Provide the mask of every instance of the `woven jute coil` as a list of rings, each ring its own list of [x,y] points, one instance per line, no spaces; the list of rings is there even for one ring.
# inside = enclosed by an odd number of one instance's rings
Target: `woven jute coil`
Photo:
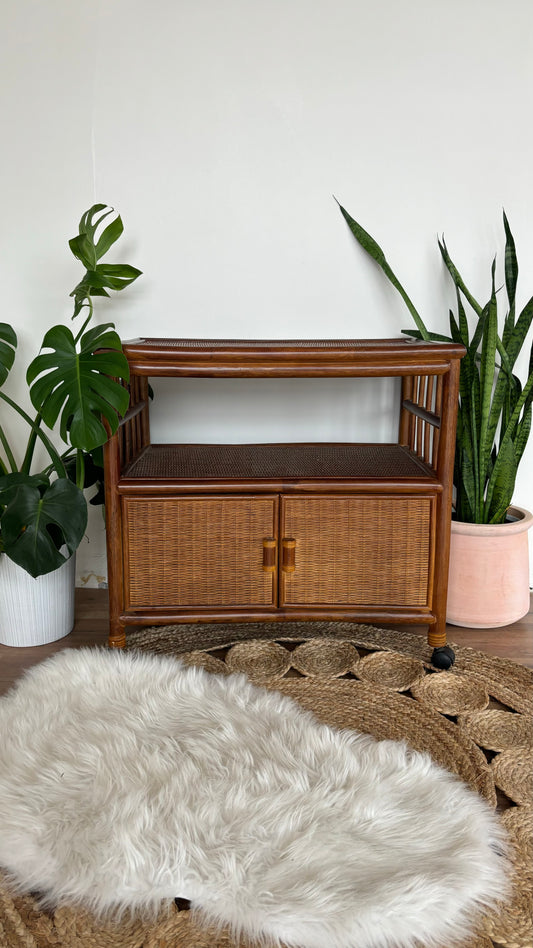
[[[533,806],[516,806],[506,810],[501,816],[502,821],[508,832],[510,839],[513,841],[517,851],[521,853],[525,862],[531,865],[533,861]]]
[[[157,936],[153,936],[146,941],[142,948],[236,948],[236,943],[230,932],[226,929],[219,930],[205,926],[195,920],[194,915],[188,911],[182,911],[172,916],[165,932],[160,928]],[[241,936],[238,948],[258,948],[257,943],[254,944],[247,939]]]
[[[231,672],[243,672],[255,683],[265,683],[274,678],[281,678],[289,669],[291,665],[290,654],[285,648],[273,642],[254,641],[239,643],[230,648],[226,656],[226,664]]]
[[[67,908],[57,909],[54,918],[54,924],[61,945],[65,944],[72,948],[84,948],[88,945],[100,948],[141,948],[144,942],[147,926],[135,921],[125,920],[120,923],[106,923],[98,922],[86,912]]]
[[[373,652],[362,658],[354,671],[357,677],[363,680],[381,685],[396,691],[408,691],[424,674],[424,666],[421,661],[394,652]]]
[[[495,784],[515,803],[530,806],[533,802],[533,772],[531,768],[531,755],[526,748],[519,747],[503,751],[497,755],[492,762],[491,767]]]
[[[364,624],[345,622],[311,621],[289,622],[213,624],[200,625],[195,623],[152,627],[128,631],[125,650],[148,650],[163,654],[182,654],[191,650],[201,648],[208,650],[232,645],[238,642],[255,640],[300,643],[313,639],[325,638],[334,641],[342,640],[369,650],[382,650],[401,653],[420,660],[430,667],[432,650],[424,636],[404,631],[400,633]]]
[[[454,716],[467,711],[485,709],[489,703],[489,694],[477,681],[471,681],[465,676],[450,674],[432,674],[424,677],[415,682],[410,689],[414,698],[428,704],[443,714]]]
[[[510,902],[499,906],[497,912],[485,921],[485,930],[493,945],[503,948],[530,948],[533,943],[533,932],[531,922],[531,896],[527,894],[527,889],[531,887],[531,880],[528,886],[518,887],[517,880],[513,879],[515,895]]]
[[[502,814],[502,821],[509,833],[510,855],[513,867],[510,880],[511,892],[510,899],[487,915],[484,921],[484,929],[495,944],[508,948],[527,948],[533,944],[533,823],[531,807],[514,807]]]
[[[295,622],[287,623],[170,626],[139,630],[128,634],[127,648],[173,654],[188,664],[200,666],[213,673],[245,672],[255,681],[286,694],[330,726],[360,730],[381,739],[406,740],[414,749],[429,753],[436,762],[455,773],[497,808],[509,833],[514,868],[511,900],[483,919],[479,934],[451,948],[533,948],[531,914],[533,821],[528,780],[533,769],[531,743],[521,738],[529,733],[533,688],[533,674],[522,666],[466,648],[455,647],[457,659],[452,672],[435,673],[431,666],[431,651],[424,636],[344,622]],[[72,908],[43,913],[31,894],[12,896],[0,877],[0,948],[187,948],[237,948],[229,932],[207,929],[186,909],[173,907],[151,923],[129,921],[103,926],[79,909]],[[398,693],[410,674],[416,675],[403,694]],[[498,752],[489,765],[484,749]],[[239,948],[257,948],[242,939]],[[500,707],[485,710],[495,699]],[[417,691],[425,697],[413,700]],[[357,654],[370,652],[358,661]]]
[[[310,640],[297,647],[292,653],[291,662],[293,668],[306,676],[332,678],[339,677],[354,669],[359,660],[359,653],[351,643],[340,641],[333,641],[323,638]]]
[[[186,665],[200,667],[211,673],[227,675],[231,673],[227,664],[214,656],[202,650],[195,650],[180,656],[180,660]]]
[[[493,948],[493,943],[488,936],[483,934],[479,934],[463,942],[456,948]]]
[[[530,747],[533,743],[533,721],[526,716],[506,711],[489,709],[477,712],[469,712],[458,716],[458,723],[478,745],[492,751],[501,751],[514,746],[523,746]]]
[[[510,660],[489,655],[470,648],[463,647],[459,648],[455,647],[456,659],[453,669],[455,673],[466,673],[471,680],[479,682],[492,696],[504,705],[529,716],[533,715],[533,671]]]

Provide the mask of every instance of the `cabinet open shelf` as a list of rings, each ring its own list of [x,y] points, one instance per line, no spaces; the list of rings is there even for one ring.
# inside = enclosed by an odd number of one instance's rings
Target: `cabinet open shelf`
[[[238,481],[249,479],[256,481],[295,481],[294,486],[300,486],[298,482],[329,478],[332,482],[361,480],[366,481],[404,480],[412,485],[415,481],[423,490],[425,486],[433,490],[439,485],[435,472],[411,450],[405,445],[374,443],[318,443],[285,444],[151,444],[123,470],[120,486],[121,492],[130,489],[141,490],[157,480],[162,489],[166,480],[171,488],[176,482],[219,481]]]

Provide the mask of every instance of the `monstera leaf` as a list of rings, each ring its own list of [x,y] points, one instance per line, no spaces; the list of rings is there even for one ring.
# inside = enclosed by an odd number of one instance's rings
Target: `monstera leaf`
[[[120,416],[128,409],[129,397],[126,388],[114,379],[121,379],[127,382],[129,375],[128,363],[121,350],[120,340],[111,323],[95,327],[84,334],[78,344],[69,328],[61,325],[53,327],[44,337],[43,347],[53,351],[39,354],[28,367],[27,377],[32,403],[41,414],[45,423],[52,429],[60,415],[60,433],[63,440],[84,451],[90,451],[106,442],[108,435],[101,416],[107,420],[112,433],[117,430]]]
[[[15,332],[9,324],[4,323],[0,323],[0,386],[4,383],[14,362],[15,355],[15,351],[17,344],[17,337]]]
[[[108,289],[119,291],[131,284],[142,272],[136,268],[126,264],[102,264],[98,262],[123,233],[123,223],[119,215],[108,224],[97,239],[96,232],[102,222],[114,211],[105,204],[95,204],[81,217],[78,235],[68,242],[72,252],[86,268],[86,274],[70,294],[75,300],[73,319],[78,315],[84,305],[89,305],[91,296],[109,296]]]
[[[6,505],[2,515],[2,548],[6,555],[34,577],[51,572],[61,566],[79,546],[87,525],[87,505],[82,491],[67,478],[56,479],[51,485],[43,475],[27,476],[17,473],[0,477],[0,505]],[[57,547],[67,547],[68,556],[64,556]]]
[[[33,488],[42,488],[44,489],[50,485],[50,480],[46,474],[29,475],[18,472],[13,472],[0,478],[0,509],[9,505],[13,500],[20,486],[25,486]]]

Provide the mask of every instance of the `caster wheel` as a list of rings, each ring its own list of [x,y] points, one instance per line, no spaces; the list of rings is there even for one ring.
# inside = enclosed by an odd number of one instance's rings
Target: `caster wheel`
[[[432,655],[432,664],[437,668],[445,670],[449,669],[454,664],[455,658],[455,652],[448,646],[434,648]]]

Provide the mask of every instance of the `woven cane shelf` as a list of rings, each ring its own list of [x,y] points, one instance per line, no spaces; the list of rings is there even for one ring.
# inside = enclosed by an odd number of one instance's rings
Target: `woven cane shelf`
[[[156,478],[184,481],[199,479],[252,478],[258,480],[325,478],[330,477],[352,479],[356,478],[385,479],[409,478],[421,481],[420,488],[435,489],[436,479],[433,471],[405,446],[390,444],[307,444],[208,445],[200,444],[150,444],[143,453],[130,464],[124,472],[124,481],[134,479],[136,488],[143,487],[137,480]]]
[[[106,504],[112,647],[123,647],[127,626],[187,622],[337,619],[428,624],[428,642],[434,647],[444,647],[451,494],[459,364],[462,346],[404,339],[378,340],[308,340],[288,341],[161,339],[147,338],[123,345],[130,367],[130,407],[118,432],[105,448]],[[149,376],[252,377],[401,377],[397,443],[260,444],[250,445],[151,444],[148,384]]]

